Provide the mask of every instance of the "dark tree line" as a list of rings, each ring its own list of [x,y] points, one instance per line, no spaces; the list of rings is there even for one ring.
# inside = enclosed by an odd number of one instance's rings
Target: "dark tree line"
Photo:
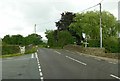
[[[11,35],[13,36],[8,35],[4,36],[4,38],[2,40],[4,44],[15,45],[31,45],[29,44],[37,45],[42,43],[42,37],[40,35],[36,34],[31,34],[25,37],[22,37],[24,36],[17,34],[19,35]]]
[[[87,38],[89,48],[90,47],[100,47],[100,19],[100,15],[99,11],[87,11],[89,12],[82,13],[78,13],[66,12],[61,14],[61,19],[57,22],[55,22],[57,29],[58,30],[51,30],[53,31],[48,30],[45,32],[48,40],[48,45],[53,46],[60,46],[60,43],[63,46],[67,44],[71,44],[76,43],[77,45],[81,45],[83,44],[82,41],[85,42]],[[106,11],[102,11],[102,25],[103,45],[108,51],[113,52],[118,52],[118,33],[120,30],[119,24],[115,17],[111,13]],[[84,33],[86,35],[84,40],[82,33],[83,34]],[[68,40],[66,39],[70,39],[73,41]],[[61,42],[58,41],[62,40],[61,41]],[[115,44],[112,44],[113,43]]]

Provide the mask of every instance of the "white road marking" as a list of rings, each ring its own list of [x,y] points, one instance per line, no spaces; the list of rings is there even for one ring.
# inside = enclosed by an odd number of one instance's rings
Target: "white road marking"
[[[38,63],[38,66],[40,66],[40,63]]]
[[[120,80],[120,78],[112,74],[110,76],[112,77]]]
[[[39,60],[38,63],[39,65]]]
[[[116,64],[118,63],[110,62],[108,63]]]
[[[41,67],[42,66],[38,66],[39,70]]]
[[[42,72],[40,72],[40,76],[43,76]]]
[[[57,51],[53,51],[59,54],[61,54],[61,53]]]
[[[37,53],[35,53],[35,57],[38,58]]]
[[[41,81],[43,81],[43,77],[41,77]]]
[[[33,55],[32,53],[31,58],[34,58],[34,54]]]
[[[40,77],[41,81],[43,81],[43,74],[41,68],[39,59],[37,53],[35,53],[35,54],[37,61],[38,65],[38,69],[40,73]]]
[[[81,64],[86,65],[88,65],[86,63],[79,61],[75,59],[68,56],[65,56],[68,58]]]
[[[39,69],[39,72],[41,72],[41,69]]]

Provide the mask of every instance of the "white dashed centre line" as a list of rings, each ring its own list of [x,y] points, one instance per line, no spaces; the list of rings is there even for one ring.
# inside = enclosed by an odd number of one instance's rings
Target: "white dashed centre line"
[[[112,77],[120,80],[120,78],[112,74],[110,76]]]
[[[59,54],[61,54],[61,53],[57,51],[53,51]]]
[[[68,58],[79,63],[83,65],[88,65],[86,63],[79,61],[75,59],[68,56],[65,56]]]
[[[38,65],[38,69],[40,73],[40,77],[41,81],[43,81],[43,75],[40,64],[39,59],[37,53],[35,53],[35,54],[37,61]]]

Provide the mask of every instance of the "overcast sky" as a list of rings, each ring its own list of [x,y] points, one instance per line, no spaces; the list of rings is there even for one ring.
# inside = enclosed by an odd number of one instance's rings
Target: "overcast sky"
[[[45,40],[45,36],[44,33],[46,30],[47,29],[56,29],[55,24],[56,20],[57,22],[59,18],[60,20],[61,15],[59,15],[63,12],[67,11],[74,12],[74,13],[79,12],[83,10],[100,2],[102,0],[0,0],[0,37],[2,38],[6,35],[8,34],[13,35],[20,34],[24,36],[26,36],[34,32],[34,25],[37,24],[37,33],[40,34]],[[102,10],[105,10],[111,12],[117,19],[118,17],[118,1],[120,0],[103,0],[102,5]],[[90,9],[92,10],[99,10],[99,6],[97,7]]]

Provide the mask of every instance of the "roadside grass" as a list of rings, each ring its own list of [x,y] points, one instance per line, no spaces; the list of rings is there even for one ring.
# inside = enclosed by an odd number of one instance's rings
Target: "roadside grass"
[[[0,58],[5,58],[10,57],[19,56],[24,55],[19,53],[17,54],[10,54],[4,55],[0,55]]]
[[[14,54],[12,54],[0,55],[0,58],[5,58],[9,57],[22,56],[23,55],[35,53],[37,50],[37,49],[38,48],[34,47],[30,49],[25,51],[25,54],[18,53]]]
[[[34,53],[36,52],[38,48],[36,47],[34,47],[28,50],[26,50],[25,54],[29,54]]]

